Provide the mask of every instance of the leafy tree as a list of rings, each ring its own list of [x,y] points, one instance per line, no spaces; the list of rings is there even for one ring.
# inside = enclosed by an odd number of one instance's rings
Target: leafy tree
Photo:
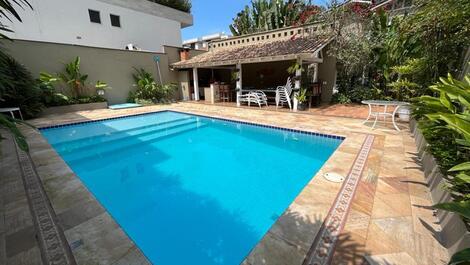
[[[469,47],[470,39],[470,26],[468,22],[470,19],[470,1],[462,0],[415,0],[416,11],[409,16],[405,17],[400,28],[401,32],[400,40],[404,46],[402,50],[411,58],[419,58],[423,60],[426,67],[421,71],[423,85],[429,85],[438,81],[440,76],[444,76],[450,73],[455,76],[459,74],[464,61],[464,54]],[[412,49],[409,47],[415,45]]]
[[[438,81],[438,77],[450,73],[456,76],[461,72],[465,52],[469,49],[470,37],[470,2],[463,0],[417,0],[412,12],[404,16],[398,16],[392,17],[382,10],[371,12],[361,4],[339,4],[333,0],[328,11],[325,16],[327,22],[332,25],[335,39],[330,51],[337,59],[340,66],[338,76],[338,90],[346,94],[359,84],[367,86],[372,89],[381,89],[385,98],[396,99],[409,99],[410,97],[433,93],[428,87]],[[399,72],[406,69],[406,74]]]

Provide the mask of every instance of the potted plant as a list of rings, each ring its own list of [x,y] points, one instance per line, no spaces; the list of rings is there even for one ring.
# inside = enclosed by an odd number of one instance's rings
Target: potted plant
[[[295,95],[296,100],[297,98],[298,103],[298,107],[297,109],[301,111],[305,111],[308,107],[307,106],[307,91],[305,88],[301,88],[298,94]]]
[[[95,85],[95,87],[97,95],[102,96],[104,96],[105,92],[105,90],[110,88],[107,83],[98,80]]]

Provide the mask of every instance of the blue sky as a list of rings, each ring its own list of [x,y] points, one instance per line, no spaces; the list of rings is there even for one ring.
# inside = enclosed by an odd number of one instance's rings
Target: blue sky
[[[243,9],[245,5],[249,4],[251,0],[192,0],[192,4],[193,26],[191,26],[182,30],[182,36],[183,40],[219,32],[224,32],[230,35],[230,31],[228,27],[237,13]]]
[[[182,36],[183,40],[189,39],[220,32],[224,32],[227,34],[231,34],[228,26],[231,24],[232,20],[240,10],[241,11],[245,6],[250,4],[251,0],[192,0],[192,5],[193,25],[182,30]],[[326,0],[316,0],[315,3],[325,4]]]

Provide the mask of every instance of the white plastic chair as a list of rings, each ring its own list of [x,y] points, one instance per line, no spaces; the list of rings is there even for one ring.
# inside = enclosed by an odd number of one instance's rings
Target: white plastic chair
[[[247,102],[249,107],[250,105],[251,107],[251,103],[259,104],[257,105],[261,108],[262,105],[264,105],[268,106],[267,99],[267,97],[264,92],[255,90],[253,91],[248,92],[250,93],[240,95],[239,97],[239,101],[242,102]]]
[[[281,106],[285,103],[287,103],[289,107],[289,109],[292,109],[291,98],[292,91],[293,89],[292,85],[291,78],[289,77],[285,86],[278,86],[276,90],[276,97],[275,99],[276,103],[276,107],[277,109],[280,104]]]

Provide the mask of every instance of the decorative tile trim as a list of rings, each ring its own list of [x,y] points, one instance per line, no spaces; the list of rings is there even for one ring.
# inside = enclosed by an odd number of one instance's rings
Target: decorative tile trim
[[[30,157],[29,154],[19,149],[18,145],[15,143],[17,155],[21,170],[25,189],[38,238],[42,257],[44,264],[71,265],[75,265],[76,263],[70,249],[64,234],[57,222],[57,218],[46,195],[41,182]]]
[[[229,119],[204,115],[197,114],[173,110],[161,110],[157,111],[142,113],[107,118],[94,120],[71,123],[40,127],[39,130],[45,130],[55,128],[66,127],[78,125],[82,124],[93,123],[109,120],[113,120],[145,115],[148,115],[165,112],[170,112],[183,114],[201,117],[210,119],[214,119],[229,122],[255,126],[260,127],[269,128],[273,129],[298,133],[302,134],[311,135],[340,140],[344,140],[346,138],[343,136],[333,135],[315,132],[295,129],[283,127],[251,122],[242,121],[242,120]]]
[[[320,230],[316,236],[314,242],[310,248],[302,265],[317,265],[330,264],[338,238],[344,227],[350,210],[351,204],[355,194],[364,168],[375,138],[373,135],[367,135],[346,179],[343,184],[336,198],[334,203],[324,221]]]

